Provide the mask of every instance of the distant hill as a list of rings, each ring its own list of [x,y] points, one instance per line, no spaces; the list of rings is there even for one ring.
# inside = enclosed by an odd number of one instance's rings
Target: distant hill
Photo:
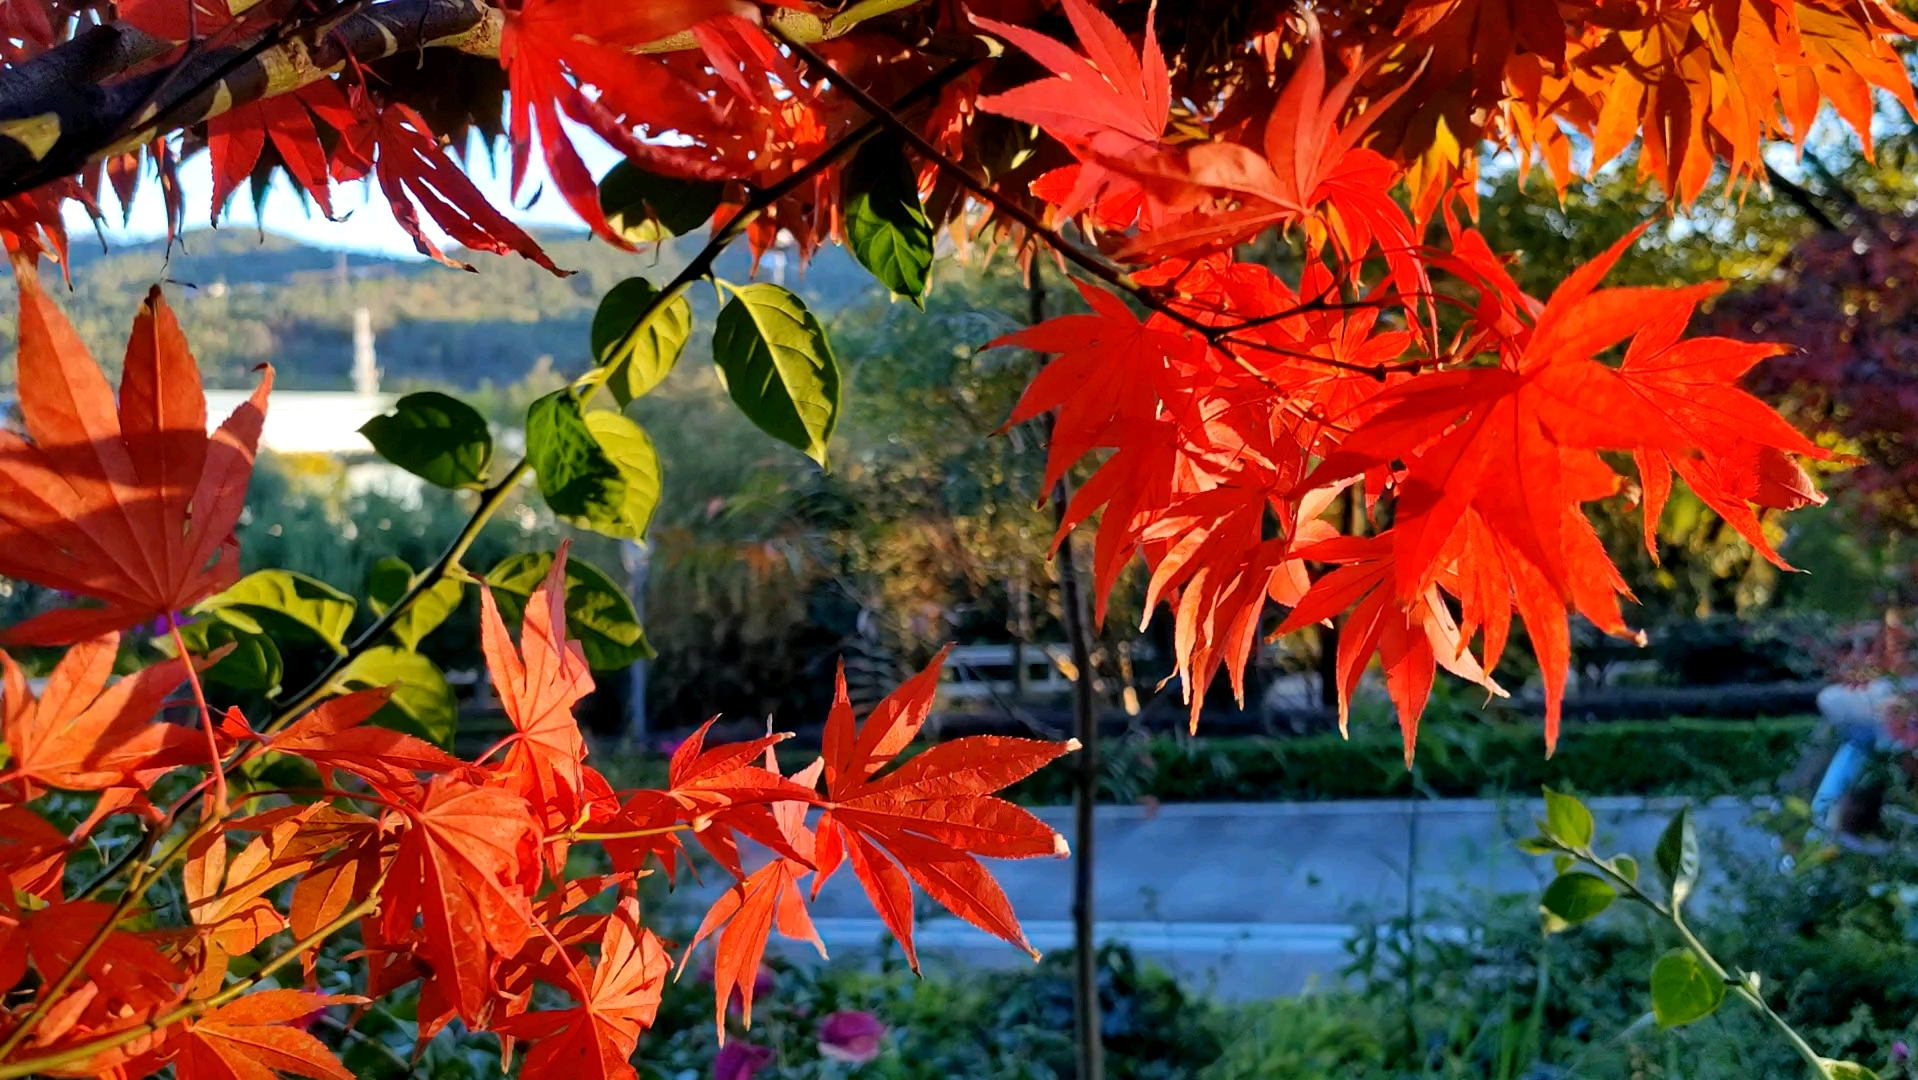
[[[589,324],[599,297],[625,276],[645,276],[659,285],[679,270],[700,237],[637,254],[617,251],[582,234],[545,234],[540,239],[557,264],[578,273],[561,279],[522,259],[463,252],[480,271],[472,275],[435,264],[323,249],[275,235],[232,227],[187,233],[169,250],[160,241],[102,251],[88,236],[74,236],[73,289],[59,300],[103,365],[116,373],[133,313],[152,282],[163,281],[211,386],[249,386],[249,371],[260,362],[274,363],[282,387],[345,390],[349,385],[353,312],[362,305],[370,310],[386,387],[427,383],[469,388],[517,383],[544,355],[559,372],[576,373],[588,363]],[[818,310],[828,312],[872,294],[873,280],[840,249],[828,247],[801,274],[795,262],[784,270],[785,281]],[[10,287],[0,291],[0,384],[12,387],[16,298]],[[739,282],[749,277],[749,256],[738,244],[719,263],[720,276]],[[693,303],[706,328],[715,309],[711,288],[694,289]],[[769,256],[759,278],[774,278],[777,258]]]

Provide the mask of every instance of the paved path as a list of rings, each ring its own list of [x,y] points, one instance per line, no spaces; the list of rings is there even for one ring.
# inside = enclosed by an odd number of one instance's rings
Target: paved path
[[[1519,854],[1512,841],[1536,831],[1531,822],[1543,807],[1528,801],[1439,800],[1276,804],[1179,804],[1157,807],[1106,806],[1099,809],[1096,908],[1101,940],[1117,940],[1180,974],[1195,986],[1241,998],[1289,993],[1336,976],[1356,915],[1367,910],[1387,919],[1402,914],[1411,897],[1424,912],[1434,896],[1539,890],[1551,874],[1550,862]],[[1044,951],[1070,946],[1071,862],[1049,859],[990,863],[1036,947]],[[922,900],[919,939],[927,966],[1024,963],[1022,955]],[[884,931],[851,874],[843,871],[825,888],[813,910],[822,936],[836,955],[855,954],[877,942]],[[1601,850],[1633,852],[1646,862],[1659,833],[1682,800],[1593,799]],[[1727,798],[1699,808],[1700,825],[1751,852],[1767,851],[1768,837],[1744,823],[1751,804]],[[1038,813],[1062,832],[1071,828],[1070,808],[1047,808]],[[713,894],[711,884],[679,899],[703,907]]]

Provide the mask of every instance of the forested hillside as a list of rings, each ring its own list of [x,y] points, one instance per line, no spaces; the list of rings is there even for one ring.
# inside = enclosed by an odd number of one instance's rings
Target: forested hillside
[[[349,385],[353,312],[364,305],[371,313],[387,387],[422,383],[471,388],[515,383],[545,355],[559,371],[579,371],[587,365],[588,328],[598,297],[628,275],[669,279],[683,260],[669,242],[648,263],[577,234],[541,237],[556,263],[576,274],[558,279],[527,261],[471,252],[458,255],[482,271],[471,275],[428,262],[325,250],[241,226],[187,233],[169,249],[163,242],[116,246],[104,255],[92,238],[75,236],[72,290],[62,301],[98,358],[116,372],[132,313],[154,279],[163,280],[211,386],[248,386],[247,370],[264,361],[273,362],[283,388],[346,389]],[[786,283],[801,292],[815,309],[835,309],[870,289],[870,279],[838,248],[827,248],[802,272],[795,260],[784,269]],[[0,297],[0,380],[12,385],[15,297]],[[743,281],[751,271],[743,248],[720,260],[721,276]],[[706,292],[692,297],[703,316],[711,316],[712,296]],[[760,268],[762,278],[779,274],[777,251]]]

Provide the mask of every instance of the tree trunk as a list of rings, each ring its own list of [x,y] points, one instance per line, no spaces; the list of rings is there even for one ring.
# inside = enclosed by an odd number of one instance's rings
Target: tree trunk
[[[1076,672],[1073,686],[1075,731],[1080,747],[1075,759],[1073,860],[1074,990],[1077,1080],[1103,1080],[1102,1018],[1099,995],[1094,893],[1095,811],[1099,781],[1097,706],[1094,696],[1090,614],[1076,562],[1074,538],[1068,536],[1059,546],[1055,564],[1060,585],[1062,615]],[[1035,257],[1030,269],[1029,322],[1035,325],[1045,319],[1045,294],[1039,258]],[[1053,507],[1062,525],[1071,495],[1070,482],[1062,477],[1052,492]]]

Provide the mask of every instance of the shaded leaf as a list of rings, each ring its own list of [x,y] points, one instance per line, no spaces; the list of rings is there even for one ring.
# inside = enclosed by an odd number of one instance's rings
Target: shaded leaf
[[[582,645],[590,668],[605,671],[615,670],[654,655],[624,588],[601,570],[575,555],[567,559],[565,588],[568,635]],[[552,552],[515,555],[501,561],[485,577],[508,620],[523,619],[527,600],[547,577],[555,557]]]
[[[195,613],[217,613],[240,628],[259,634],[264,627],[246,623],[248,617],[270,623],[281,620],[305,631],[338,652],[346,652],[345,639],[356,605],[351,596],[317,579],[290,570],[268,569],[251,573],[225,591],[198,604]]]
[[[606,374],[606,385],[622,408],[658,385],[674,368],[692,331],[692,309],[683,294],[660,306],[642,321],[639,317],[653,302],[659,291],[643,278],[634,277],[616,284],[602,299],[596,311],[591,328],[591,345],[596,364],[612,369]]]
[[[722,381],[735,403],[761,430],[807,454],[824,467],[828,445],[839,418],[842,391],[839,365],[822,326],[796,295],[775,284],[759,283],[740,287],[718,316],[713,342],[714,356]]]
[[[599,204],[609,227],[627,242],[636,245],[691,233],[711,218],[723,197],[725,185],[711,181],[673,177],[643,170],[628,161],[620,161],[599,180]]]
[[[905,297],[922,307],[928,284],[933,254],[933,230],[920,201],[916,178],[901,143],[892,139],[871,139],[861,146],[842,174],[842,207],[847,249],[895,295]]]
[[[382,457],[433,484],[448,488],[476,488],[484,486],[494,446],[486,420],[468,404],[438,391],[420,391],[399,398],[393,413],[375,416],[359,429]]]
[[[577,399],[564,389],[539,400],[529,409],[527,425],[528,455],[536,472],[543,497],[558,516],[576,525],[623,539],[642,539],[658,501],[661,481],[657,454],[642,428],[621,414],[603,410],[584,413]]]
[[[1681,808],[1664,830],[1655,849],[1655,860],[1660,876],[1668,891],[1672,908],[1676,909],[1681,906],[1694,888],[1701,865],[1699,845],[1689,808]]]
[[[1608,908],[1616,898],[1616,891],[1607,881],[1591,873],[1575,872],[1561,874],[1547,888],[1541,900],[1541,909],[1548,915],[1560,921],[1563,925],[1554,925],[1553,930],[1590,920]]]

